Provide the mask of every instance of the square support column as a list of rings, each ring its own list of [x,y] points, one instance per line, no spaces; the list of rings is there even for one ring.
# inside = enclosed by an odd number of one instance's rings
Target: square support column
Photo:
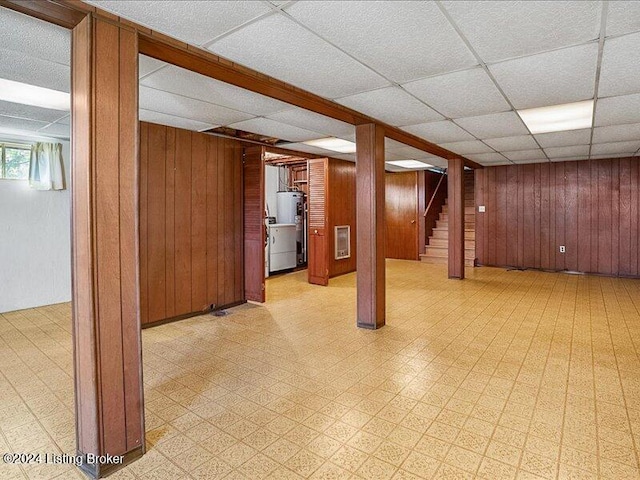
[[[73,322],[77,452],[86,457],[81,469],[92,478],[102,477],[122,466],[108,460],[104,456],[123,456],[123,464],[140,457],[144,450],[144,421],[139,298],[138,197],[138,49],[136,32],[114,23],[88,16],[73,29],[72,38],[72,257]]]
[[[464,279],[465,271],[465,245],[464,241],[465,233],[464,168],[464,163],[462,159],[457,158],[448,160],[448,173],[447,177],[448,185],[448,278]]]
[[[357,259],[357,325],[362,328],[375,329],[385,326],[385,255],[384,250],[385,240],[384,219],[385,199],[384,132],[383,128],[375,124],[356,125],[356,179]]]

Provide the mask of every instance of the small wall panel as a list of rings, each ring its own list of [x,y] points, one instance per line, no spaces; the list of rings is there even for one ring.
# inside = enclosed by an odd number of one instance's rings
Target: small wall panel
[[[480,264],[484,265],[576,271],[621,276],[640,276],[640,267],[638,263],[640,210],[640,177],[639,158],[628,158],[491,167],[476,170],[477,204],[486,206],[486,213],[476,212],[477,257]],[[564,254],[559,251],[561,244],[567,248]]]
[[[242,192],[242,152],[239,142],[175,128],[142,122],[140,130],[140,180],[141,184],[140,215],[141,296],[143,300],[141,308],[142,324],[149,324],[202,311],[212,305],[218,307],[244,302],[243,273],[243,256],[242,233],[243,203],[237,192]]]

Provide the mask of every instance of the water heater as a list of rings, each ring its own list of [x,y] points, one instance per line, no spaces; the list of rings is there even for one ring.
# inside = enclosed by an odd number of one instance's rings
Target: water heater
[[[296,224],[297,254],[298,264],[303,264],[306,260],[306,250],[304,230],[305,228],[304,193],[296,191],[290,192],[282,191],[277,193],[277,219],[278,223]]]

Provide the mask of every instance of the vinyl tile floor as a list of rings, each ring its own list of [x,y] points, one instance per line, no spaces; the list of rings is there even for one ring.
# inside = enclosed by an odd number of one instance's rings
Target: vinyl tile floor
[[[468,267],[466,281],[447,280],[445,267],[406,261],[387,261],[387,326],[374,332],[355,328],[355,273],[332,279],[328,287],[308,285],[304,271],[268,279],[266,305],[248,304],[229,309],[227,317],[205,315],[143,331],[147,455],[113,475],[111,479],[408,479],[639,479],[640,411],[640,280]],[[0,314],[0,452],[75,452],[70,307],[69,303]],[[75,467],[43,465],[17,466],[0,464],[0,479],[83,478]]]

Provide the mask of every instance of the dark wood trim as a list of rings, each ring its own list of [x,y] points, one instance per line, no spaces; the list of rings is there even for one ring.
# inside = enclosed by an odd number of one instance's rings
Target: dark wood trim
[[[122,455],[123,458],[121,463],[116,464],[112,463],[104,463],[92,464],[87,462],[87,454],[80,452],[76,453],[83,458],[82,464],[78,467],[84,474],[93,479],[105,477],[123,468],[142,457],[145,452],[144,446],[140,446]]]
[[[356,141],[357,147],[356,178],[357,268],[357,323],[359,327],[376,329],[385,325],[385,186],[384,130],[378,124],[356,125]]]
[[[449,159],[448,164],[447,186],[448,196],[448,274],[449,278],[464,279],[465,273],[465,250],[464,246],[465,226],[465,205],[464,182],[464,163],[462,159]]]
[[[168,318],[153,322],[144,324],[142,325],[142,329],[146,329],[159,326],[166,324],[191,318],[211,313],[217,311],[226,309],[241,305],[248,302],[245,300],[241,300],[217,307],[213,308],[208,308],[202,311],[198,312],[193,312],[185,314],[178,315],[174,317]]]
[[[80,10],[80,1],[77,8],[62,5],[56,2],[39,0],[0,0],[0,6],[2,6],[27,15],[73,30],[83,19],[88,12]]]

